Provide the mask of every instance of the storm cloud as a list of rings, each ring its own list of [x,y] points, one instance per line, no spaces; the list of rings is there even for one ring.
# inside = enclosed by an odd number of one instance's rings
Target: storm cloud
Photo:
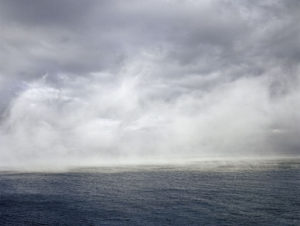
[[[207,158],[300,155],[300,112],[299,68],[300,52],[299,1],[266,0],[262,1],[208,0],[200,1],[188,0],[120,1],[114,0],[88,1],[70,0],[0,0],[0,7],[0,143],[0,166],[11,167],[39,165],[57,166],[180,161]]]

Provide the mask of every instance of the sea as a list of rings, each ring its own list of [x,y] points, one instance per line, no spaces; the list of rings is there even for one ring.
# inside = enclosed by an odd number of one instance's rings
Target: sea
[[[74,168],[60,171],[44,171],[38,172],[1,170],[0,175],[0,225],[153,225],[277,225],[300,225],[300,159],[278,159],[276,160],[252,161],[221,161],[193,162],[189,164],[144,165],[109,167]]]

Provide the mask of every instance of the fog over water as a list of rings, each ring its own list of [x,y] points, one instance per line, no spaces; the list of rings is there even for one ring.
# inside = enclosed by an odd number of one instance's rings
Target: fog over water
[[[70,1],[66,0],[42,1],[0,0],[0,167],[12,168],[41,166],[54,167],[94,165],[98,166],[123,163],[162,163],[183,162],[193,159],[213,159],[254,157],[259,158],[278,156],[300,156],[300,86],[299,82],[300,38],[299,16],[300,2],[295,0],[285,1],[246,1],[224,0],[200,1],[184,0],[143,2],[136,0],[123,1],[105,0]]]

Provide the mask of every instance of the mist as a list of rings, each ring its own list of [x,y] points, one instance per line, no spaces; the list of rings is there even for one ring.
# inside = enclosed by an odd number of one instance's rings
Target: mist
[[[299,46],[298,41],[300,30],[297,23],[299,3],[295,1],[246,1],[242,3],[237,1],[154,1],[150,3],[107,1],[88,1],[84,7],[78,2],[65,1],[42,2],[33,0],[25,7],[22,1],[3,1],[1,3],[1,27],[3,31],[0,35],[1,50],[0,89],[0,145],[0,167],[10,168],[43,166],[52,167],[129,164],[168,163],[208,159],[286,156],[298,156],[300,152],[300,135]]]

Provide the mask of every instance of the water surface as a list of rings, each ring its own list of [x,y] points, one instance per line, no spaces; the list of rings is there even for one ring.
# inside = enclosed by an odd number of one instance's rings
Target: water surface
[[[47,173],[13,172],[4,171],[0,173],[0,225],[300,225],[300,160],[278,160],[255,162],[218,162],[196,163],[188,165],[148,166],[74,169],[66,172]]]

